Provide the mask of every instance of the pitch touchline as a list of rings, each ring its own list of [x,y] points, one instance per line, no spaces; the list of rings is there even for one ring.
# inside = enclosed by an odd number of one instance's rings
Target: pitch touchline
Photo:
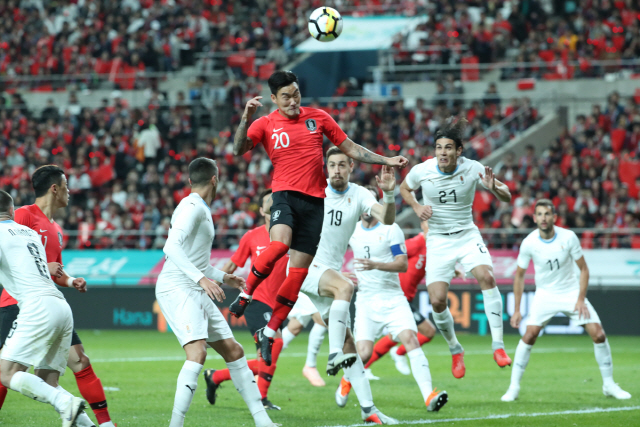
[[[550,412],[530,413],[531,414],[521,413],[503,414],[491,415],[483,417],[463,418],[434,419],[426,420],[400,421],[400,425],[420,425],[451,422],[474,421],[497,419],[504,419],[514,417],[535,417],[561,415],[584,414],[601,413],[640,410],[640,406],[632,406],[630,407],[596,408],[577,410],[570,410],[554,412]],[[372,425],[363,423],[361,424],[342,425],[330,426],[322,426],[325,427],[362,427]]]
[[[92,358],[91,360],[96,363],[100,363],[139,362],[151,362],[174,361],[185,361],[185,355],[178,356],[153,356],[143,357],[121,358]],[[533,348],[533,353],[593,353],[593,348],[543,348],[537,349]],[[306,358],[308,353],[290,353],[284,352],[278,357],[299,358]],[[494,354],[489,350],[464,351],[466,356],[473,355],[489,355]],[[446,351],[440,351],[432,352],[426,351],[427,357],[436,356],[450,356],[450,352]],[[640,348],[636,349],[617,350],[615,354],[630,353],[640,353]],[[209,354],[206,359],[219,360],[223,358],[216,354]]]

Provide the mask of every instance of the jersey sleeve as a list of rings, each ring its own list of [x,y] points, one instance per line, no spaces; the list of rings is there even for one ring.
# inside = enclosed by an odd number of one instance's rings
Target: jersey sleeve
[[[517,259],[517,266],[525,270],[527,269],[531,260],[531,255],[529,250],[529,246],[526,239],[521,244],[519,253]]]
[[[407,256],[410,258],[419,254],[424,249],[426,249],[423,240],[416,236],[416,237],[408,239],[405,242],[407,252]]]
[[[358,217],[363,213],[370,215],[371,214],[371,210],[374,205],[378,203],[374,196],[372,195],[370,191],[363,187],[358,188],[359,195],[358,193],[359,203],[359,210]]]
[[[404,234],[401,229],[398,225],[394,223],[391,227],[389,231],[389,238],[390,246],[393,256],[403,255],[407,255],[407,247],[406,249]]]
[[[342,144],[347,138],[346,134],[329,114],[321,110],[323,117],[323,133],[334,145],[338,146]]]
[[[200,220],[199,210],[193,202],[185,201],[186,205],[181,210],[172,225],[165,245],[163,250],[167,257],[188,277],[196,283],[197,283],[205,276],[189,259],[184,249],[185,242]]]
[[[238,249],[234,253],[229,260],[239,267],[243,267],[248,259],[251,255],[251,251],[249,239],[250,239],[251,233],[246,233],[240,240]]]
[[[247,137],[250,138],[253,144],[253,147],[257,146],[259,143],[263,142],[264,136],[264,132],[267,121],[266,115],[254,121],[249,127],[247,133]]]
[[[33,225],[32,216],[30,212],[26,209],[17,209],[15,212],[14,217],[14,221],[19,224],[26,226],[32,229],[33,229]]]
[[[420,186],[420,173],[422,169],[422,163],[421,165],[417,165],[412,168],[406,176],[405,181],[411,190],[417,190]]]
[[[574,232],[571,231],[570,244],[570,254],[574,261],[576,261],[583,257],[583,253],[580,242],[577,236]]]

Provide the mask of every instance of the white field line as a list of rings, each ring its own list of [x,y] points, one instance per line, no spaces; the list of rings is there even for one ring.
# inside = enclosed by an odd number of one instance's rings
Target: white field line
[[[537,417],[563,415],[574,415],[600,413],[604,413],[640,410],[640,406],[631,406],[629,407],[594,408],[579,410],[570,410],[554,412],[524,413],[499,414],[482,417],[464,418],[434,419],[415,420],[409,421],[400,421],[400,425],[423,425],[439,423],[459,422],[470,421],[478,421],[496,419],[501,419],[525,417]],[[325,426],[323,427],[361,427],[370,426],[370,423],[360,423],[360,424]]]
[[[150,362],[179,361],[186,360],[184,355],[178,355],[174,356],[149,356],[125,358],[92,358],[92,363],[107,363]],[[544,348],[536,349],[534,346],[533,353],[592,353],[594,349],[590,348],[561,347],[563,348]],[[428,347],[423,347],[427,357],[436,356],[450,356],[450,352],[446,351],[436,351],[430,352]],[[470,351],[465,351],[465,356],[486,355],[490,355],[494,353],[490,350],[472,350]],[[289,353],[285,351],[281,353],[279,357],[296,358],[306,358],[308,353]],[[613,351],[614,354],[631,353],[640,353],[640,348],[635,348],[617,351]],[[218,354],[208,354],[207,358],[212,360],[223,359]]]

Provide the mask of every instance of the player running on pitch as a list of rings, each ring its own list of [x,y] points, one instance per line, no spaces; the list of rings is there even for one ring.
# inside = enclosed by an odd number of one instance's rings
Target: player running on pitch
[[[84,278],[76,278],[68,276],[62,268],[63,230],[52,218],[59,209],[67,207],[69,200],[69,194],[66,177],[63,170],[55,165],[46,165],[35,170],[31,179],[36,199],[33,205],[23,206],[15,211],[15,221],[30,228],[40,234],[46,253],[46,261],[50,264],[57,263],[58,274],[52,276],[53,281],[58,285],[64,287],[73,287],[82,292],[86,292],[86,282]],[[84,350],[81,340],[74,329],[72,334],[71,347],[68,357],[67,365],[74,373],[79,391],[93,411],[100,427],[114,427],[109,414],[105,393],[101,382],[94,372],[90,361]],[[0,298],[0,312],[2,318],[0,326],[0,349],[6,339],[20,311],[18,302],[4,289]],[[5,387],[0,387],[0,409],[3,403],[6,392]],[[83,422],[84,416],[79,422]]]
[[[3,286],[19,300],[20,312],[0,355],[0,380],[4,386],[40,402],[51,404],[61,416],[63,427],[75,426],[80,415],[84,415],[86,421],[90,421],[82,411],[86,404],[83,400],[75,397],[58,385],[59,376],[65,373],[73,329],[73,318],[70,307],[51,279],[50,273],[46,261],[46,254],[39,235],[34,230],[13,221],[15,212],[11,195],[0,190],[0,280]],[[32,365],[35,369],[35,375],[27,372]]]
[[[595,357],[600,369],[603,381],[603,392],[605,396],[611,396],[617,399],[628,399],[632,396],[614,383],[611,350],[597,313],[586,297],[589,279],[589,270],[583,255],[579,240],[573,231],[554,226],[557,217],[553,203],[547,199],[541,199],[535,204],[534,218],[538,229],[530,233],[522,242],[517,260],[517,269],[514,280],[515,309],[510,321],[513,328],[518,328],[522,319],[520,308],[524,285],[524,276],[531,260],[534,260],[536,291],[529,313],[526,331],[519,342],[515,354],[511,377],[511,384],[501,400],[508,402],[516,400],[519,396],[520,382],[529,361],[531,351],[542,328],[558,313],[563,313],[573,321],[581,324],[593,340]],[[574,262],[580,268],[580,277],[578,281],[574,272]]]
[[[187,357],[178,377],[170,427],[182,427],[197,386],[198,377],[203,367],[209,346],[221,355],[229,369],[231,379],[247,405],[257,427],[274,427],[264,408],[253,374],[249,368],[241,345],[237,343],[226,320],[214,303],[214,299],[220,302],[224,301],[224,292],[213,280],[241,289],[245,286],[243,279],[212,267],[209,262],[215,231],[211,216],[210,204],[215,197],[218,181],[218,168],[214,160],[198,157],[189,164],[189,178],[192,193],[181,201],[172,215],[170,231],[164,249],[166,260],[156,284],[156,297],[164,316],[184,349]]]
[[[278,107],[276,111],[258,119],[249,126],[249,120],[261,105],[259,96],[248,102],[234,138],[234,154],[242,155],[262,143],[274,166],[273,187],[273,204],[271,218],[270,245],[255,261],[247,281],[247,288],[229,308],[231,313],[238,317],[242,315],[256,288],[271,272],[276,261],[289,252],[291,257],[288,277],[279,289],[272,317],[267,326],[256,333],[256,339],[261,345],[262,356],[268,366],[271,362],[271,350],[277,330],[287,317],[296,300],[318,246],[323,225],[326,181],[323,170],[322,142],[324,135],[347,156],[362,162],[404,168],[409,162],[403,157],[387,158],[376,154],[353,142],[327,113],[322,110],[300,106],[301,96],[296,75],[289,71],[276,71],[268,80],[272,100]],[[353,364],[353,357],[345,358],[341,351],[328,363],[339,368]]]
[[[417,338],[417,325],[408,302],[400,286],[399,273],[407,271],[408,265],[404,235],[398,224],[386,225],[380,224],[377,219],[365,213],[358,224],[349,242],[354,254],[354,267],[358,283],[354,335],[359,356],[366,362],[371,356],[375,341],[386,328],[394,341],[399,341],[406,347],[414,377],[419,387],[428,411],[437,411],[446,404],[448,397],[446,391],[439,392],[432,388],[432,382],[428,362]],[[338,403],[346,404],[346,395],[344,401]]]
[[[476,226],[473,222],[472,209],[476,186],[479,182],[501,201],[510,201],[511,195],[507,186],[496,179],[491,168],[462,156],[464,131],[467,120],[462,119],[447,125],[435,134],[435,157],[413,167],[401,185],[400,192],[406,203],[411,206],[421,221],[429,220],[429,231],[427,237],[427,245],[431,255],[427,258],[426,280],[435,323],[449,346],[452,356],[452,372],[455,378],[461,378],[465,375],[464,351],[455,334],[453,318],[448,308],[447,294],[451,279],[454,275],[456,262],[460,262],[467,272],[471,272],[478,282],[483,294],[484,306],[491,332],[494,358],[501,368],[511,364],[511,360],[505,352],[503,340],[502,299],[494,278],[491,257]],[[418,202],[413,191],[422,188],[424,205]]]
[[[287,255],[278,261],[269,277],[254,295],[254,302],[246,309],[244,316],[252,337],[257,330],[264,327],[270,319],[275,301],[275,296],[279,287],[285,279],[288,258]],[[243,267],[248,259],[254,260],[269,244],[269,232],[270,210],[272,205],[271,190],[264,190],[259,199],[260,213],[265,219],[265,225],[249,231],[243,235],[239,243],[239,247],[222,269],[225,273],[233,274],[238,267]],[[249,360],[248,364],[254,375],[258,375],[258,387],[261,394],[263,406],[268,410],[281,410],[279,406],[274,405],[267,396],[276,368],[276,364],[280,352],[283,348],[283,341],[278,330],[272,351],[272,365],[266,366],[259,354],[257,359]],[[209,402],[215,405],[217,388],[223,382],[231,379],[229,369],[216,370],[208,368],[204,373],[207,389],[206,395]]]

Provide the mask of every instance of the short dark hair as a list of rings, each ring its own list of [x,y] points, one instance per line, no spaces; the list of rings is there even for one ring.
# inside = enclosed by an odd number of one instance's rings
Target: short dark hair
[[[268,195],[272,194],[272,189],[268,188],[270,189],[265,189],[265,190],[261,192],[259,196],[258,207],[262,207],[264,200]]]
[[[64,170],[55,165],[46,165],[38,168],[33,174],[31,179],[33,188],[35,192],[35,197],[38,198],[45,196],[52,185],[61,185],[62,179],[64,175]]]
[[[330,148],[329,148],[326,153],[326,162],[328,163],[330,157],[334,155],[337,155],[342,154],[346,156],[346,155],[339,147],[335,146],[334,146]],[[354,161],[348,156],[346,157],[348,158],[350,163]]]
[[[0,213],[8,213],[10,208],[13,206],[13,200],[12,196],[8,193],[4,191],[0,190]]]
[[[534,211],[534,213],[538,206],[546,207],[550,208],[553,214],[555,214],[556,213],[554,204],[553,203],[550,199],[541,199],[537,201],[535,205]]]
[[[288,86],[293,83],[298,83],[298,78],[293,72],[289,71],[276,71],[270,76],[268,80],[268,84],[273,95],[277,95],[278,91],[280,88]]]
[[[466,127],[468,123],[467,118],[461,118],[457,120],[451,118],[448,124],[438,130],[436,133],[434,142],[442,138],[450,139],[454,141],[456,145],[456,149],[463,147],[463,139]]]
[[[215,160],[203,157],[200,157],[195,159],[190,163],[188,168],[189,172],[189,176],[192,186],[196,187],[209,183],[213,176],[218,176],[218,168]]]

